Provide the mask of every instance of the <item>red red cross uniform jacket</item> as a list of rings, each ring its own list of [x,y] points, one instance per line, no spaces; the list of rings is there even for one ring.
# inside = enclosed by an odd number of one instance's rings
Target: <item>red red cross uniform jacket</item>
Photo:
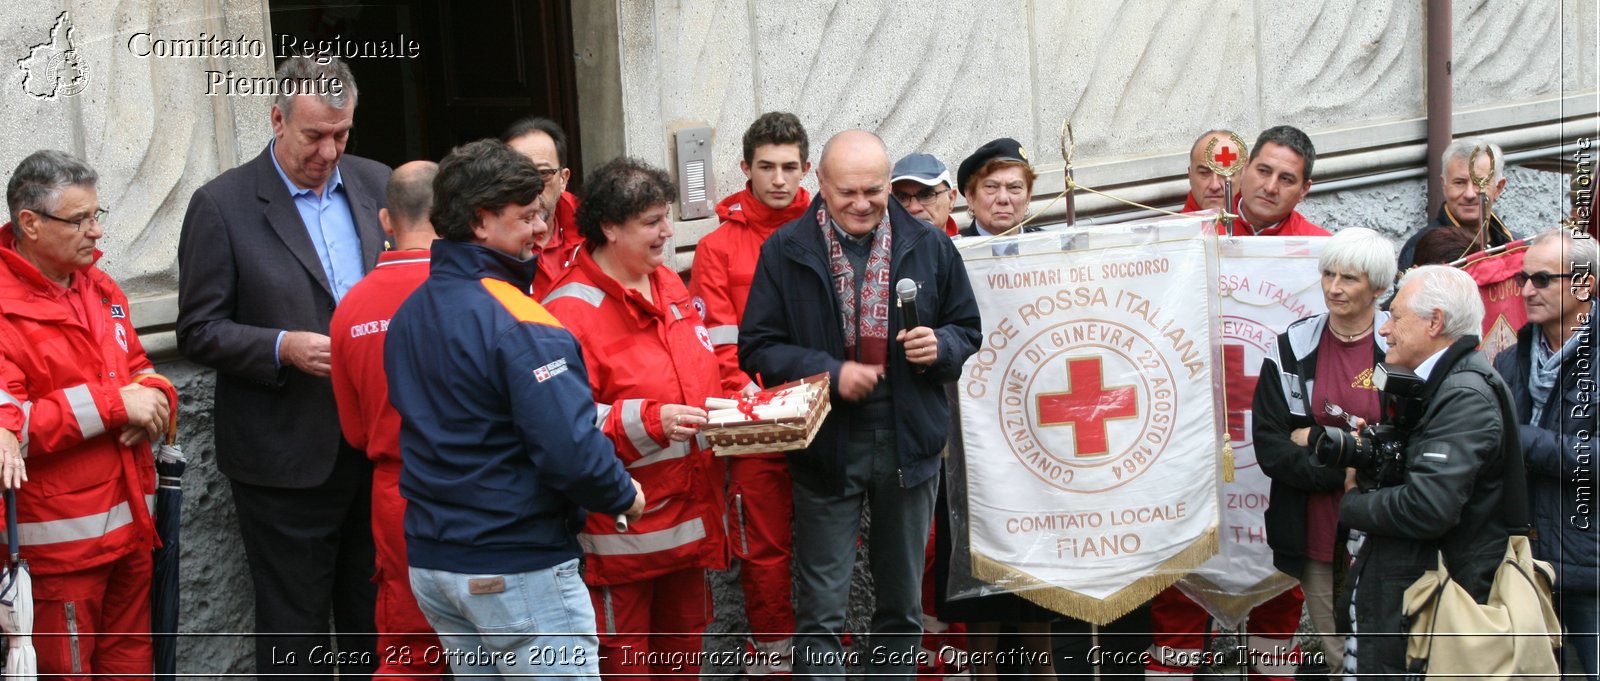
[[[445,661],[423,653],[441,646],[410,590],[404,531],[405,502],[398,485],[402,463],[399,439],[402,420],[388,398],[388,382],[384,367],[384,344],[390,319],[406,298],[428,278],[430,251],[417,249],[381,253],[374,269],[343,296],[330,321],[332,382],[343,437],[374,462],[371,513],[378,591],[374,620],[378,630],[380,655],[375,673],[410,677],[446,674],[449,670]],[[412,655],[390,654],[410,649]]]
[[[811,201],[805,188],[799,188],[793,201],[787,209],[776,211],[763,205],[748,187],[726,198],[715,207],[723,223],[697,244],[691,274],[690,288],[706,324],[713,344],[722,363],[733,369],[725,389],[738,392],[753,381],[738,368],[737,348],[739,325],[742,320],[762,244],[778,228],[802,215]]]
[[[119,389],[135,381],[164,391],[171,407],[176,408],[176,394],[169,382],[151,374],[155,372],[136,336],[125,294],[109,276],[91,264],[78,270],[68,295],[79,295],[88,324],[80,322],[77,313],[58,296],[59,287],[15,250],[16,238],[9,224],[0,229],[0,427],[19,435],[26,455],[29,480],[17,493],[21,552],[36,575],[68,573],[104,565],[137,550],[149,551],[156,543],[151,513],[155,489],[153,454],[149,442],[127,447],[118,442],[119,430],[129,422]]]
[[[676,273],[663,266],[651,274],[655,303],[622,286],[601,270],[585,248],[543,303],[579,341],[594,393],[601,429],[613,442],[630,475],[642,485],[648,505],[643,516],[624,533],[617,533],[611,516],[591,515],[579,539],[586,555],[585,581],[596,586],[629,583],[695,567],[722,569],[728,564],[722,508],[723,466],[699,440],[682,443],[668,441],[660,421],[660,406],[673,403],[702,407],[706,397],[729,395],[705,324]]]
[[[552,233],[547,242],[538,249],[538,265],[533,284],[533,297],[537,300],[548,294],[555,283],[573,263],[576,251],[580,250],[584,240],[578,233],[575,215],[579,199],[570,192],[562,192],[548,222]]]

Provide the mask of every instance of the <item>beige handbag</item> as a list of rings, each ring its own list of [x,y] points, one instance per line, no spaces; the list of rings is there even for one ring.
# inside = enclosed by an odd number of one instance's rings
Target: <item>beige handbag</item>
[[[1533,560],[1527,536],[1510,536],[1504,560],[1496,572],[1487,603],[1479,605],[1467,591],[1450,578],[1441,553],[1438,569],[1426,572],[1404,592],[1404,610],[1409,626],[1406,667],[1415,676],[1429,679],[1474,678],[1556,679],[1560,676],[1556,649],[1561,646],[1561,627],[1554,610],[1551,592],[1554,571],[1548,562]]]

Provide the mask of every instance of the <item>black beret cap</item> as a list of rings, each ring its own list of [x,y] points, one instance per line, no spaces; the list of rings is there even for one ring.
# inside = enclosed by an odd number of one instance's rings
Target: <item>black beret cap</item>
[[[987,163],[996,159],[1016,161],[1030,164],[1019,141],[1011,138],[999,138],[982,145],[971,155],[961,162],[958,169],[958,187],[965,196],[968,181]]]

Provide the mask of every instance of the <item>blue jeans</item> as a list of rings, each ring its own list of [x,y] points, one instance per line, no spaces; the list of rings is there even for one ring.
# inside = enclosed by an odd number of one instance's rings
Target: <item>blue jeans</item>
[[[1567,661],[1575,654],[1580,662],[1582,674],[1590,681],[1595,681],[1597,676],[1597,630],[1600,626],[1600,594],[1556,591],[1554,595],[1558,605],[1560,618],[1564,629],[1564,647],[1571,650],[1562,650],[1562,662],[1563,678],[1581,678]]]
[[[809,469],[798,468],[792,471],[794,486],[794,562],[799,604],[796,613],[794,676],[805,678],[844,676],[846,665],[840,640],[844,625],[863,507],[869,512],[869,530],[862,543],[867,547],[875,597],[869,644],[859,661],[871,675],[897,675],[910,680],[915,674],[914,654],[922,636],[920,589],[938,476],[910,488],[901,487],[894,430],[860,430],[849,434],[841,489],[838,480]]]
[[[505,674],[530,675],[534,678],[599,678],[598,664],[599,646],[593,608],[576,558],[550,568],[515,574],[466,574],[410,567],[410,584],[420,608],[438,634],[443,648],[440,653],[457,679],[492,678]]]

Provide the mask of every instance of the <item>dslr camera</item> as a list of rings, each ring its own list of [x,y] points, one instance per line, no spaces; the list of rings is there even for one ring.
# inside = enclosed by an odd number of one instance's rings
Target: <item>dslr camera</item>
[[[1333,468],[1355,468],[1362,480],[1375,482],[1379,488],[1403,483],[1405,471],[1405,450],[1414,416],[1420,412],[1424,381],[1409,369],[1393,364],[1381,363],[1374,368],[1373,381],[1381,393],[1380,399],[1386,422],[1365,425],[1357,436],[1351,432],[1356,427],[1356,417],[1335,404],[1325,404],[1326,414],[1345,419],[1347,427],[1325,426],[1312,431],[1311,444],[1316,465]]]

